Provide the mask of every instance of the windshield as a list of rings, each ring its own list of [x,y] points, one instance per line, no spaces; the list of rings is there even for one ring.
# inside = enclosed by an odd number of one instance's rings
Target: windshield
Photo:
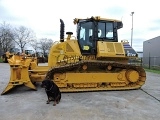
[[[113,28],[113,22],[99,22],[98,25],[98,38],[103,39],[114,39]]]
[[[84,22],[80,23],[78,27],[79,27],[78,30],[79,28],[79,33],[78,38],[80,46],[82,51],[85,52],[89,53],[93,47],[93,22]]]

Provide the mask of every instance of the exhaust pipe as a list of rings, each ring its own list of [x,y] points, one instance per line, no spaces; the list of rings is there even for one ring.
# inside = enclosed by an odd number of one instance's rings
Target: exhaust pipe
[[[60,42],[64,42],[64,27],[65,27],[64,23],[62,19],[60,19],[60,24],[61,22],[60,27]]]

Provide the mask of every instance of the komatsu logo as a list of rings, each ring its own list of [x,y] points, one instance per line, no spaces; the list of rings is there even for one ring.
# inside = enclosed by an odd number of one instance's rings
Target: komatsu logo
[[[137,57],[136,56],[136,54],[132,53],[131,54],[128,50],[127,52],[127,56]]]

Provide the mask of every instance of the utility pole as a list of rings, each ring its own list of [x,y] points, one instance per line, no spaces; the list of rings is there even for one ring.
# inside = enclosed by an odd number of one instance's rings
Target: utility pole
[[[132,17],[132,22],[131,35],[131,46],[132,48],[132,44],[133,34],[133,16],[134,12],[130,12],[132,13],[130,14]]]

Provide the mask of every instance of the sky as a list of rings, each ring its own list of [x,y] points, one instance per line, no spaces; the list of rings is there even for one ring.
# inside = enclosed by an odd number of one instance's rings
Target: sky
[[[119,42],[122,40],[128,40],[131,44],[131,37],[132,19],[131,12],[134,12],[133,17],[133,32],[132,47],[137,51],[143,51],[143,41],[145,41],[160,35],[160,15],[159,13],[160,9],[158,0],[0,0],[0,23],[5,22],[13,26],[24,26],[29,28],[33,30],[36,34],[37,38],[46,38],[51,39],[58,42],[60,34],[60,19],[64,20],[65,26],[65,32],[69,31],[73,32],[73,36],[76,36],[76,27],[73,23],[73,18],[85,18],[93,16],[99,16],[103,18],[108,18],[115,19],[123,21],[123,27],[118,32],[119,37]]]

